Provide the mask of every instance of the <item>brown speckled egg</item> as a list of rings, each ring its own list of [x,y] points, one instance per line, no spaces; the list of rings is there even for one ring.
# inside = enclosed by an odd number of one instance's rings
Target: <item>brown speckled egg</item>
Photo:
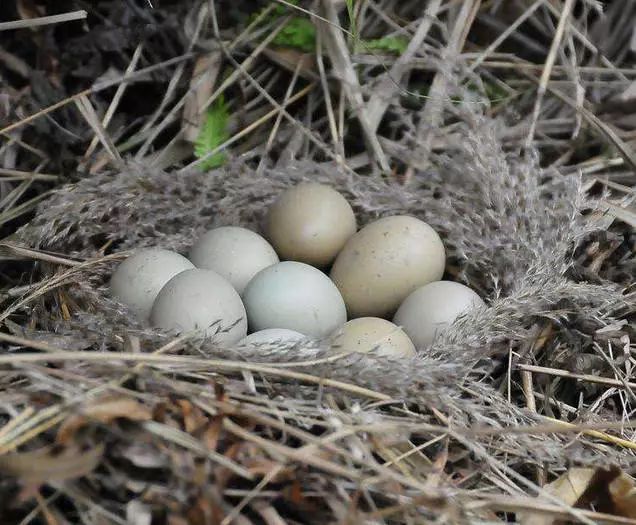
[[[445,266],[445,251],[442,241],[434,229],[424,222],[416,218],[408,216],[393,216],[380,219],[369,224],[349,239],[333,264],[330,276],[340,291],[345,301],[350,318],[367,316],[384,317],[392,315],[404,299],[413,291],[419,287],[442,278]]]
[[[410,339],[400,327],[384,319],[373,317],[363,317],[346,322],[334,335],[332,350],[339,352],[360,352],[367,353],[372,351],[380,355],[391,357],[411,357],[415,355],[415,348]]]
[[[319,267],[324,267],[331,263],[347,241],[356,231],[356,220],[352,208],[343,196],[329,186],[313,183],[302,183],[285,191],[271,207],[266,218],[266,235],[281,259],[301,262]]]

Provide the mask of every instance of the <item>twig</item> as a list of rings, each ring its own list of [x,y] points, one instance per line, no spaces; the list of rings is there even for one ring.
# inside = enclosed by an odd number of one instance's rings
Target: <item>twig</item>
[[[488,507],[501,512],[512,512],[527,511],[543,515],[547,515],[555,519],[566,520],[571,521],[573,518],[572,514],[563,508],[553,504],[544,503],[533,498],[523,497],[518,496],[516,497],[493,495],[487,495],[475,500],[472,506],[476,508]],[[587,510],[577,509],[581,516],[593,521],[594,524],[632,525],[636,525],[636,520],[619,516]]]
[[[75,352],[59,350],[59,351],[46,354],[23,353],[8,356],[0,354],[0,365],[18,365],[27,363],[50,362],[60,362],[78,360],[94,361],[98,362],[121,361],[135,363],[145,363],[157,365],[175,365],[190,366],[206,370],[218,369],[239,372],[244,370],[277,376],[335,388],[357,395],[377,400],[391,400],[390,396],[359,386],[310,374],[275,368],[265,364],[208,359],[193,358],[185,356],[168,356],[148,354],[137,354],[113,352],[104,353],[90,352]],[[41,345],[36,341],[32,341],[0,332],[0,340],[38,349]],[[0,319],[6,318],[4,313]]]
[[[122,82],[129,82],[136,80],[145,76],[149,73],[192,58],[193,54],[190,53],[147,67],[129,75],[124,75],[116,79],[104,81],[96,84],[90,88],[81,91],[75,94],[38,111],[24,118],[19,121],[0,129],[0,134],[6,134],[33,121],[73,102],[81,97],[96,93],[117,85]]]
[[[615,379],[586,374],[579,374],[560,369],[539,366],[531,365],[519,364],[518,369],[523,371],[546,374],[554,376],[579,380],[597,384],[619,388],[627,388],[636,389],[636,383],[625,382]]]
[[[78,20],[82,20],[87,18],[87,12],[83,10],[76,11],[60,14],[41,17],[31,18],[23,20],[18,20],[7,22],[0,22],[0,31],[26,28],[30,28],[47,25],[61,23]]]
[[[123,171],[125,166],[124,162],[120,154],[111,139],[108,135],[102,122],[99,118],[94,108],[87,96],[82,96],[74,101],[78,109],[88,124],[93,130],[96,135],[113,162],[114,166]]]
[[[418,158],[407,167],[406,180],[409,180],[415,168],[423,169],[428,163],[433,141],[433,130],[438,127],[442,116],[443,100],[446,95],[447,79],[448,72],[441,69],[447,67],[445,63],[454,63],[464,44],[468,29],[472,24],[477,13],[481,0],[467,0],[463,2],[448,43],[443,52],[443,56],[430,88],[429,96],[424,107],[421,112],[420,119],[416,132],[416,141],[418,145]]]
[[[561,41],[565,32],[567,22],[574,4],[574,0],[566,0],[559,20],[556,32],[554,37],[540,78],[539,85],[533,111],[530,128],[525,146],[529,147],[533,141],[542,102],[552,70]]]
[[[379,124],[391,100],[400,88],[399,82],[406,71],[410,67],[410,63],[415,55],[420,49],[431,27],[441,3],[441,0],[433,0],[429,2],[416,31],[409,43],[405,51],[395,62],[389,71],[384,72],[382,77],[366,105],[366,111],[371,128],[376,131]]]
[[[124,81],[119,84],[119,85],[107,110],[101,123],[103,129],[107,128],[118,107],[120,101],[129,83]],[[124,76],[128,76],[136,69],[143,47],[140,43],[136,48],[129,64],[125,72]],[[100,139],[97,133],[93,138],[84,154],[84,158],[86,159],[91,155]]]
[[[27,180],[31,179],[34,180],[57,181],[60,177],[57,175],[23,171],[14,169],[0,168],[0,176],[2,176],[2,180],[7,180],[7,178],[14,178],[17,180]]]
[[[383,172],[387,173],[391,170],[388,161],[380,143],[374,128],[371,123],[366,112],[358,77],[356,73],[342,32],[338,25],[338,15],[334,3],[330,1],[323,1],[323,6],[326,13],[326,17],[331,23],[321,25],[325,39],[325,45],[335,71],[341,82],[341,87],[344,91],[348,101],[357,116],[363,131],[364,135],[373,155]]]

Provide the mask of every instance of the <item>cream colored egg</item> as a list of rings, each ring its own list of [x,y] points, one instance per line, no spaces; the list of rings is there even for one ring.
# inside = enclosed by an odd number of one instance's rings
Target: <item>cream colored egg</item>
[[[247,318],[245,309],[239,295],[228,281],[211,270],[191,269],[177,275],[166,284],[159,293],[153,305],[150,318],[152,324],[160,328],[179,332],[204,331],[206,335],[218,342],[227,343],[235,343],[246,336],[247,328]]]
[[[249,281],[261,270],[279,262],[278,256],[271,245],[260,235],[244,228],[231,226],[224,226],[208,231],[194,244],[188,257],[194,265],[199,268],[213,270],[226,279],[232,284],[239,294],[242,294]]]
[[[330,276],[342,294],[351,318],[367,316],[386,317],[392,315],[407,295],[422,285],[441,279],[445,265],[445,252],[443,244],[439,236],[432,227],[417,218],[406,216],[394,216],[380,219],[364,227],[348,241],[334,262]]]
[[[248,315],[250,329],[256,331],[272,328],[284,328],[297,331],[311,337],[320,337],[327,336],[346,321],[346,309],[339,291],[326,275],[319,270],[306,264],[292,261],[285,261],[269,267],[258,273],[246,287],[243,298]]]
[[[390,357],[410,357],[415,355],[415,347],[409,338],[400,327],[384,319],[373,317],[363,317],[346,322],[336,333],[331,347],[338,352],[361,352],[366,353],[371,352]]]
[[[302,334],[293,330],[277,328],[272,328],[270,329],[260,330],[249,335],[245,338],[239,341],[238,345],[243,346],[254,346],[270,344],[285,343],[290,343],[299,341],[307,337]]]
[[[140,319],[148,319],[154,301],[163,286],[174,276],[186,270],[194,268],[193,264],[187,259],[179,254],[168,250],[156,248],[138,250],[119,265],[113,274],[110,281],[110,293],[114,297],[131,308]]]
[[[456,318],[474,308],[486,306],[484,302],[475,291],[460,283],[449,281],[438,281],[426,285],[411,293],[398,308],[393,320],[395,324],[401,326],[418,348],[423,348],[431,344],[437,336],[441,332],[454,322]]]
[[[266,218],[266,234],[281,259],[293,260],[321,267],[326,266],[332,262],[345,243],[356,232],[356,220],[352,208],[343,196],[329,186],[313,183],[301,183],[283,193],[271,207]]]

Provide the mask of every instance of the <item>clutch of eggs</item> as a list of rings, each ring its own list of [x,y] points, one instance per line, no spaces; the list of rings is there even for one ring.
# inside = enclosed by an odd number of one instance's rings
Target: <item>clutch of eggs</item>
[[[234,226],[221,226],[208,231],[193,243],[187,258],[177,253],[158,248],[140,249],[118,266],[110,281],[110,294],[129,307],[132,313],[155,326],[180,333],[199,332],[219,343],[253,349],[274,347],[278,344],[292,345],[304,339],[328,339],[332,351],[338,353],[360,352],[406,359],[433,343],[436,337],[459,317],[474,308],[484,306],[482,299],[468,287],[451,281],[442,281],[446,260],[444,245],[436,231],[425,222],[410,216],[390,216],[371,222],[358,231],[354,212],[344,196],[325,184],[301,183],[281,193],[268,210],[264,219],[265,237],[245,228]]]

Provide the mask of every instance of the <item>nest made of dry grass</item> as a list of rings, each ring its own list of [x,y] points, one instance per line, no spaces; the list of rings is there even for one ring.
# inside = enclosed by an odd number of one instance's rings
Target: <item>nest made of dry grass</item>
[[[7,350],[1,357],[3,391],[0,436],[0,515],[23,520],[40,515],[70,522],[197,524],[201,523],[478,522],[504,520],[530,508],[585,521],[595,518],[556,501],[540,487],[570,465],[618,466],[631,473],[636,448],[629,420],[633,411],[630,351],[634,259],[629,237],[615,226],[606,191],[591,193],[579,170],[541,163],[554,145],[515,143],[518,131],[507,116],[494,112],[480,76],[456,56],[451,70],[434,50],[425,49],[437,71],[428,101],[418,112],[408,109],[399,90],[385,90],[386,110],[402,133],[369,144],[356,171],[327,145],[329,127],[317,122],[310,132],[301,121],[281,128],[276,160],[267,160],[260,145],[211,173],[183,165],[178,171],[129,158],[53,191],[29,224],[18,231],[5,250],[38,261],[29,282],[7,290],[8,305],[2,314]],[[448,277],[467,283],[486,299],[487,308],[462,317],[434,345],[407,362],[362,355],[332,355],[321,344],[265,347],[249,352],[217,347],[214,341],[160,333],[135,321],[126,308],[107,297],[105,282],[126,250],[150,245],[184,251],[201,232],[218,224],[236,224],[258,229],[265,209],[281,190],[302,180],[324,181],[342,192],[353,205],[361,225],[384,215],[409,214],[422,218],[440,231],[449,255]],[[347,93],[347,69],[329,49],[334,75]],[[385,155],[401,176],[380,170]],[[362,88],[372,93],[380,82],[371,78]],[[301,138],[314,149],[291,147]],[[324,43],[341,48],[335,35]],[[545,124],[534,118],[529,127]]]

